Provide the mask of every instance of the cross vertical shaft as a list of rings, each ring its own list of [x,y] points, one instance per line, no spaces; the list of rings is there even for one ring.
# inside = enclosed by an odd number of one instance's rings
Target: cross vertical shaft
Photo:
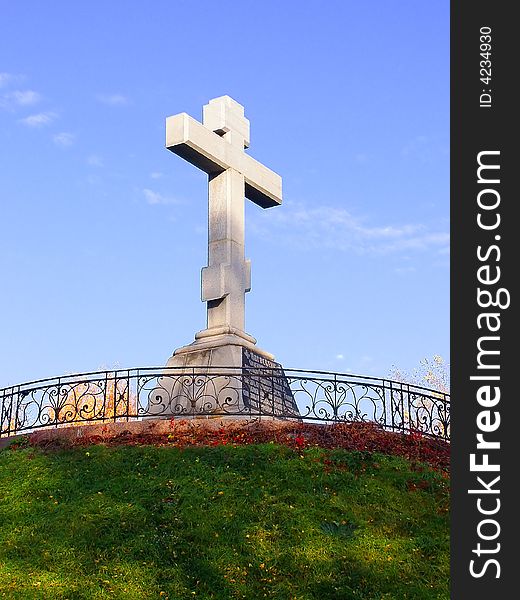
[[[220,270],[221,293],[225,293],[222,298],[210,299],[203,287],[203,300],[207,299],[207,330],[224,327],[245,331],[245,300],[244,293],[250,290],[250,262],[245,260],[245,222],[244,191],[245,187],[244,176],[234,169],[230,168],[223,172],[209,177],[208,257],[208,269],[203,269],[203,282],[212,271]]]

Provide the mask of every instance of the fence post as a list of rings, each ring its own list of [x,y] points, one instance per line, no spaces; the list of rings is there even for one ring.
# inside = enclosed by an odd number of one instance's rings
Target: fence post
[[[126,406],[127,410],[126,411],[126,419],[127,423],[129,421],[130,405],[131,398],[130,387],[130,370],[127,370],[127,388],[126,393],[127,397]]]
[[[13,391],[11,397],[10,405],[8,411],[8,422],[7,433],[9,437],[13,431],[11,431],[12,427],[13,411],[14,397],[15,399],[14,390],[14,386],[12,389]],[[18,388],[19,390],[19,385]]]
[[[409,420],[409,431],[412,431],[412,427],[414,427],[413,423],[412,422],[412,416],[410,398],[410,384],[407,384],[407,401]]]
[[[61,379],[62,378],[58,377],[57,390],[57,400],[55,414],[54,419],[55,417],[55,426],[57,429],[59,422],[60,406],[61,384]],[[77,410],[77,402],[76,404],[76,412]]]
[[[390,379],[389,384],[390,404],[390,409],[391,423],[392,431],[395,431],[395,418],[394,414],[393,397],[393,389],[392,382]]]
[[[2,436],[3,432],[3,427],[5,412],[5,389],[2,389],[2,394],[0,406],[0,437]]]
[[[334,373],[334,419],[335,421],[339,420],[338,414],[337,385],[337,375],[338,374]]]
[[[271,416],[272,418],[275,414],[275,398],[274,377],[274,372],[272,368],[270,369],[271,385],[272,405],[272,409]]]

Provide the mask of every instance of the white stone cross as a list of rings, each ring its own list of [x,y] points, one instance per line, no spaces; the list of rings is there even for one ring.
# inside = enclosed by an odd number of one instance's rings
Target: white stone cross
[[[255,344],[255,339],[245,333],[245,293],[251,289],[251,270],[250,261],[245,259],[245,240],[244,229],[245,197],[264,208],[280,205],[282,201],[281,177],[243,152],[249,145],[249,121],[244,115],[244,107],[228,96],[223,96],[212,100],[203,107],[203,124],[184,113],[169,117],[166,121],[166,148],[209,174],[208,266],[202,269],[202,301],[207,302],[207,331],[197,333],[197,338],[226,334],[235,334]]]

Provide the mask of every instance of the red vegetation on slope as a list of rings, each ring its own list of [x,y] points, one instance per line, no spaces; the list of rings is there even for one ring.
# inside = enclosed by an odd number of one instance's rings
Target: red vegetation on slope
[[[426,463],[435,468],[446,472],[449,468],[450,445],[444,441],[427,437],[418,432],[407,434],[389,432],[374,423],[345,423],[328,425],[276,420],[215,419],[181,420],[176,419],[95,425],[88,427],[63,429],[48,431],[39,431],[29,435],[24,444],[49,448],[82,446],[101,443],[107,445],[154,445],[180,447],[253,444],[274,442],[291,447],[298,451],[311,447],[334,448],[366,452],[376,452],[403,457],[413,462]],[[10,447],[14,449],[21,442],[14,440]]]

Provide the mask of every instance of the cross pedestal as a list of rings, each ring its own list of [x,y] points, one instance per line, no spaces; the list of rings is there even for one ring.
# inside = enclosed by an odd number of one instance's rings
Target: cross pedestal
[[[249,145],[249,121],[244,115],[244,107],[228,96],[223,96],[212,100],[203,107],[203,123],[198,122],[184,112],[166,119],[166,148],[208,173],[208,265],[202,269],[201,293],[202,301],[207,303],[207,328],[195,334],[195,342],[175,350],[166,365],[170,367],[179,367],[179,377],[169,389],[171,412],[197,412],[204,398],[211,397],[217,414],[223,402],[235,402],[238,412],[247,409],[247,395],[243,389],[244,381],[243,370],[252,366],[283,370],[273,359],[273,355],[257,347],[255,338],[245,332],[245,294],[251,290],[251,262],[245,258],[245,197],[264,208],[280,205],[282,201],[281,177],[245,153]],[[195,375],[206,376],[206,388],[199,392]],[[229,380],[233,381],[233,394],[230,394]],[[218,372],[219,376],[211,377],[211,372]],[[271,399],[274,406],[274,395]]]

